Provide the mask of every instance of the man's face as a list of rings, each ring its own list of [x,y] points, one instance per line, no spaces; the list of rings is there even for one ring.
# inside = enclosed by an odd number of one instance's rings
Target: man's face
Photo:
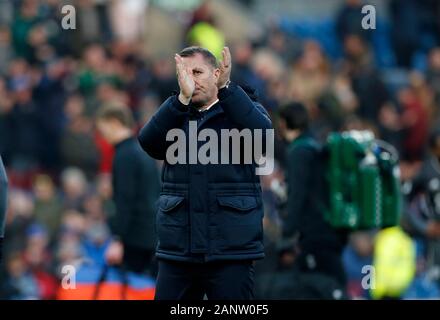
[[[218,68],[215,68],[206,61],[202,55],[197,53],[195,55],[187,57],[183,57],[183,61],[192,74],[195,84],[195,89],[192,98],[192,103],[197,107],[202,107],[213,101],[217,98],[218,89],[217,88],[217,82],[219,77],[220,71]]]

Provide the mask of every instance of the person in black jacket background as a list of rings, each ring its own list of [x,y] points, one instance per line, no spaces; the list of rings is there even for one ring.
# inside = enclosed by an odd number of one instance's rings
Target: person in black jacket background
[[[288,143],[286,164],[288,193],[287,212],[283,226],[283,244],[281,250],[283,263],[293,262],[294,272],[298,275],[298,285],[301,289],[292,290],[291,298],[328,299],[340,299],[345,297],[345,274],[342,262],[342,252],[346,242],[346,234],[335,230],[325,221],[324,213],[327,203],[328,194],[325,179],[324,154],[321,147],[308,130],[308,114],[306,109],[301,103],[292,102],[280,110],[279,127]]]
[[[259,178],[256,174],[256,163],[213,163],[203,164],[199,162],[188,164],[188,159],[201,149],[203,142],[197,141],[197,150],[189,151],[188,147],[183,155],[186,163],[170,163],[167,154],[168,147],[173,143],[166,138],[171,129],[181,129],[188,138],[190,121],[197,121],[197,130],[212,129],[218,137],[223,129],[259,129],[264,131],[272,128],[271,120],[263,107],[257,101],[252,101],[242,88],[230,81],[231,59],[228,47],[222,51],[223,58],[220,66],[212,53],[202,47],[188,47],[175,56],[180,93],[167,99],[152,118],[141,130],[138,138],[143,149],[154,158],[165,160],[162,172],[162,188],[157,215],[158,245],[156,255],[159,259],[159,269],[156,287],[156,299],[203,299],[204,295],[209,299],[253,299],[254,274],[253,261],[264,257],[262,218],[263,210]],[[187,146],[194,141],[186,141]]]
[[[106,259],[109,264],[118,264],[122,262],[128,270],[140,273],[145,271],[151,266],[156,240],[154,224],[155,204],[159,191],[159,175],[155,161],[143,152],[133,134],[133,120],[129,108],[114,106],[105,106],[97,112],[97,127],[104,137],[115,146],[115,154],[113,162],[112,173],[113,196],[116,207],[116,215],[110,225],[115,239],[110,245],[106,253]]]
[[[405,210],[403,211],[402,228],[418,240],[423,248],[421,251],[424,263],[423,263],[425,270],[432,270],[433,275],[440,264],[440,162],[440,130],[438,129],[431,133],[429,141],[429,152],[423,162],[416,176],[405,184]],[[433,278],[440,284],[440,274]]]
[[[7,194],[7,190],[8,182],[6,172],[4,168],[2,159],[0,156],[0,263],[2,262],[2,258],[3,242],[5,228],[6,216]]]

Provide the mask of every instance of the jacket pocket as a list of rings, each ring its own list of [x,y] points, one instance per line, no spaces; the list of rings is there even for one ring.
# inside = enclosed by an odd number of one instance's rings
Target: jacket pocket
[[[158,204],[158,211],[156,219],[156,226],[158,238],[158,251],[166,252],[172,254],[183,254],[187,253],[189,248],[188,241],[189,234],[188,229],[188,217],[186,208],[185,197],[180,195],[168,195],[164,194],[160,196]]]
[[[238,211],[242,211],[244,212],[257,207],[258,204],[257,199],[255,196],[222,196],[220,195],[216,197],[219,204],[219,205],[225,208],[230,208],[234,209]]]
[[[216,195],[217,204],[216,209],[212,216],[212,219],[218,230],[215,241],[216,244],[214,250],[218,253],[222,254],[231,253],[240,253],[253,252],[262,249],[262,208],[261,201],[257,195]]]

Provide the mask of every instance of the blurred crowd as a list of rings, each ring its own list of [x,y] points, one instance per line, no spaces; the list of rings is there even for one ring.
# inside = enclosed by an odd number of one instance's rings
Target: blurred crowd
[[[108,220],[114,213],[111,182],[112,147],[97,132],[94,122],[95,111],[101,106],[114,103],[123,104],[132,111],[138,128],[144,124],[166,98],[178,89],[172,52],[160,57],[151,55],[141,45],[144,33],[139,10],[125,8],[121,1],[76,0],[77,30],[63,30],[61,24],[60,0],[0,0],[0,151],[10,179],[9,203],[6,226],[5,257],[0,276],[0,299],[55,299],[64,265],[91,261],[99,265],[104,264],[103,253],[110,240]],[[182,27],[187,32],[181,47],[193,44],[212,46],[213,51],[226,45],[231,48],[233,62],[232,81],[258,89],[260,100],[270,113],[276,127],[278,108],[291,101],[301,101],[309,111],[313,132],[323,143],[330,131],[371,129],[377,137],[391,143],[400,152],[402,185],[409,196],[405,207],[421,205],[411,186],[426,161],[437,161],[437,174],[440,179],[440,134],[429,142],[434,130],[440,123],[440,5],[439,1],[393,0],[387,2],[389,14],[387,19],[378,12],[378,26],[388,26],[374,30],[362,30],[361,0],[341,1],[336,15],[331,17],[333,38],[324,40],[304,36],[288,23],[267,22],[262,36],[228,44],[216,23],[215,14],[207,2],[188,14]],[[425,227],[413,228],[410,219],[406,227],[417,247],[417,272],[411,287],[401,296],[413,298],[440,297],[440,245],[429,251],[440,237],[440,228],[435,214],[418,218]],[[275,172],[262,178],[265,203],[266,259],[257,264],[257,275],[274,272],[279,266],[276,244],[280,235],[286,191],[284,180],[284,159],[285,143],[277,136]],[[375,232],[353,232],[344,257],[349,283],[349,297],[369,299],[368,291],[361,287],[362,266],[372,264]],[[378,40],[386,37],[391,59],[384,63],[378,57],[385,51]],[[143,1],[126,1],[146,12],[147,7]],[[325,49],[328,40],[336,50],[331,54]],[[246,1],[248,11],[256,1]],[[126,21],[140,21],[128,28]],[[426,188],[422,185],[417,192],[424,193]],[[119,11],[123,17],[114,18]]]

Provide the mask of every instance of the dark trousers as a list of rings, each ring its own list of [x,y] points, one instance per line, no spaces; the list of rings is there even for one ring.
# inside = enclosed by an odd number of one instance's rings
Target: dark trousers
[[[149,272],[154,274],[153,265],[154,250],[150,250],[128,245],[124,245],[124,249],[123,264],[127,271],[131,271],[137,273],[142,273]]]
[[[193,263],[164,260],[158,260],[159,270],[156,285],[156,291],[155,300],[202,300],[206,294],[208,300],[251,300],[254,296],[253,290],[254,284],[254,270],[253,261],[249,260],[241,261],[221,261],[205,263]]]

